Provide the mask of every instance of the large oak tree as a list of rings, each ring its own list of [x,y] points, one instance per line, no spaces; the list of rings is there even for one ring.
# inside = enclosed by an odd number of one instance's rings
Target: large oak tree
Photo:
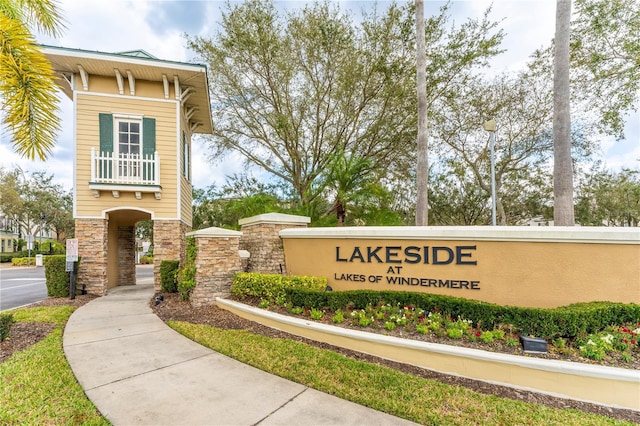
[[[292,186],[301,204],[309,206],[323,191],[323,175],[339,153],[343,152],[350,157],[366,159],[372,174],[383,177],[416,175],[416,144],[415,15],[412,7],[391,6],[383,13],[363,13],[361,21],[355,22],[330,2],[312,4],[284,15],[269,2],[252,0],[231,8],[224,14],[220,31],[210,38],[194,37],[188,43],[210,66],[210,82],[214,127],[210,143],[213,158],[228,150],[238,151],[247,161]],[[427,103],[450,91],[464,71],[486,63],[487,58],[497,53],[502,34],[485,14],[481,19],[469,20],[458,27],[450,26],[447,7],[425,22],[427,49]]]

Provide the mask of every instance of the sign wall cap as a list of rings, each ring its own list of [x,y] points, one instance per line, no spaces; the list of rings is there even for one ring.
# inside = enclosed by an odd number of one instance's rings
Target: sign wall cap
[[[267,213],[254,216],[248,218],[244,218],[239,220],[239,225],[247,225],[263,223],[282,224],[290,224],[292,225],[307,224],[311,221],[310,217],[277,213]]]
[[[224,238],[234,237],[239,238],[242,236],[242,232],[216,227],[207,228],[187,233],[186,236],[193,236],[197,238],[203,237]]]
[[[478,241],[515,241],[585,243],[640,245],[640,228],[588,227],[541,227],[519,226],[395,226],[364,227],[341,227],[295,228],[280,230],[279,235],[283,238],[318,238],[341,239],[418,240]]]

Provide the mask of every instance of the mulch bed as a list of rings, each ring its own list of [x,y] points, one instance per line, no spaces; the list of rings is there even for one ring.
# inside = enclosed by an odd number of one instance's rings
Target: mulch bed
[[[573,409],[640,424],[640,412],[624,409],[617,409],[585,402],[553,397],[549,395],[517,389],[440,373],[410,365],[396,362],[314,341],[270,328],[239,317],[214,305],[206,307],[194,308],[187,302],[183,302],[174,294],[164,294],[164,300],[157,306],[151,302],[150,304],[155,313],[165,322],[172,320],[209,325],[223,329],[235,329],[244,330],[272,338],[290,339],[325,349],[334,351],[351,358],[392,368],[404,373],[439,381],[447,384],[465,387],[480,393],[563,409]],[[17,323],[12,326],[9,338],[0,344],[0,363],[14,352],[24,349],[42,339],[55,327],[50,324],[34,323]],[[84,295],[72,300],[65,298],[51,298],[37,304],[39,306],[74,305],[80,306],[96,297],[89,295]]]
[[[9,357],[15,352],[23,350],[45,338],[56,326],[52,324],[35,322],[17,322],[12,325],[10,330],[9,337],[0,343],[0,363]],[[73,300],[66,298],[48,298],[41,302],[30,305],[30,307],[45,306],[73,306],[78,307],[96,298],[96,296],[88,295],[79,295]]]

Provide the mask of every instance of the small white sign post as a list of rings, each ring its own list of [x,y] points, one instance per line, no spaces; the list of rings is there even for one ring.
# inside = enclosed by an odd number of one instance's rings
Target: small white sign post
[[[75,275],[75,264],[78,260],[78,238],[72,239],[66,239],[66,271],[70,273],[70,298],[75,299],[76,288]]]
[[[27,266],[30,266],[30,259],[31,251],[33,248],[34,236],[32,235],[27,235],[26,238],[27,245],[28,251],[28,261]]]

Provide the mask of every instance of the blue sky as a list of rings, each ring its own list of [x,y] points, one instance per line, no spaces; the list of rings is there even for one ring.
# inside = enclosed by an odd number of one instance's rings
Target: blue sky
[[[59,0],[59,6],[67,22],[67,27],[62,37],[55,40],[38,35],[39,42],[56,46],[112,52],[142,49],[161,59],[188,62],[194,60],[193,53],[186,50],[184,34],[205,36],[215,33],[221,20],[221,10],[225,9],[226,1],[168,0]],[[458,23],[471,16],[478,17],[493,2],[492,19],[504,19],[502,25],[507,35],[503,46],[507,51],[492,62],[491,73],[519,69],[535,49],[548,45],[553,36],[555,13],[555,0],[496,0],[492,2],[483,0],[454,0],[451,5],[454,18]],[[56,181],[68,188],[72,186],[72,157],[73,141],[71,101],[61,96],[63,127],[54,155],[45,162],[24,160],[13,153],[6,134],[0,132],[0,167],[20,167],[27,171],[44,170],[56,176]],[[607,138],[601,141],[602,155],[609,168],[616,169],[623,167],[640,168],[640,114],[636,113],[627,120],[626,140],[620,143]],[[206,161],[206,149],[196,141],[193,148],[193,173],[195,187],[203,187],[214,183],[223,184],[225,175],[240,171],[240,159],[232,157],[211,167]],[[364,8],[371,9],[377,3],[369,0],[339,1],[341,9],[357,14]],[[275,1],[277,7],[286,9],[303,7],[307,1]],[[425,0],[426,15],[435,13],[444,2]],[[384,10],[392,2],[385,0],[377,0],[378,9]]]

